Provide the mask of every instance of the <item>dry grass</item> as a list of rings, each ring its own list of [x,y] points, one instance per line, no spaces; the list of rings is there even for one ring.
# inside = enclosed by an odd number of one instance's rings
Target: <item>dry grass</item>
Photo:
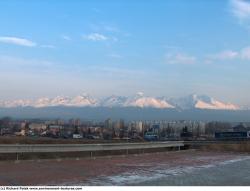
[[[197,148],[199,149],[207,151],[224,151],[241,152],[250,152],[250,142],[248,141],[243,141],[245,142],[231,143],[222,143],[210,144],[199,147]]]

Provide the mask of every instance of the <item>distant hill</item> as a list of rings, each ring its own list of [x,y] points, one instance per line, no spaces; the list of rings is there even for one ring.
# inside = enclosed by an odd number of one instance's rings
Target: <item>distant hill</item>
[[[33,107],[22,107],[0,108],[0,117],[9,116],[15,118],[24,118],[28,119],[33,118],[44,118],[48,119],[53,118],[62,118],[66,119],[73,118],[78,118],[86,120],[104,120],[110,117],[115,120],[121,118],[127,120],[188,120],[219,121],[242,122],[250,122],[250,110],[222,110],[200,109],[192,109],[180,110],[173,108],[154,108],[146,107],[148,108],[132,107],[83,107],[61,106],[52,106],[50,107],[41,107],[37,108]]]

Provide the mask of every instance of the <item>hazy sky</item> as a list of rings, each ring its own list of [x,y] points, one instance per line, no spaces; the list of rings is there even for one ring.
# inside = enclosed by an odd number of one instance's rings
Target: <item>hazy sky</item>
[[[58,1],[48,0],[15,0],[0,0],[0,99],[35,98],[42,96],[75,95],[85,92],[97,97],[114,94],[121,95],[130,95],[140,91],[153,96],[181,96],[193,93],[209,95],[224,101],[228,101],[238,104],[250,104],[249,96],[250,92],[250,1],[236,0],[189,0],[156,0],[152,1],[144,0],[101,0],[97,1],[91,0],[62,0]]]

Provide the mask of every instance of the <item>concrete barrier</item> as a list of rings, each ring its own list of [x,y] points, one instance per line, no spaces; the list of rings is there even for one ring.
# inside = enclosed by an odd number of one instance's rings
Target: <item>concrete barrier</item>
[[[162,148],[177,147],[181,147],[185,144],[181,141],[168,141],[166,142],[160,142],[138,143],[120,143],[98,144],[29,144],[31,145],[23,144],[16,144],[10,145],[4,144],[0,144],[0,153],[41,153],[62,152],[70,152],[99,151],[103,151],[122,150],[143,149]]]

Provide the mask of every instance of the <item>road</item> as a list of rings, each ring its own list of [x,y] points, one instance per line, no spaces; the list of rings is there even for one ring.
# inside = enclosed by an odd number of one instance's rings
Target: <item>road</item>
[[[0,144],[0,153],[39,153],[43,152],[47,153],[54,152],[73,152],[96,151],[121,150],[142,149],[163,148],[173,147],[174,148],[179,147],[177,148],[184,146],[184,145],[183,141],[168,141],[164,142],[159,142],[137,143],[119,143],[97,144],[18,144],[12,145],[4,144]]]

